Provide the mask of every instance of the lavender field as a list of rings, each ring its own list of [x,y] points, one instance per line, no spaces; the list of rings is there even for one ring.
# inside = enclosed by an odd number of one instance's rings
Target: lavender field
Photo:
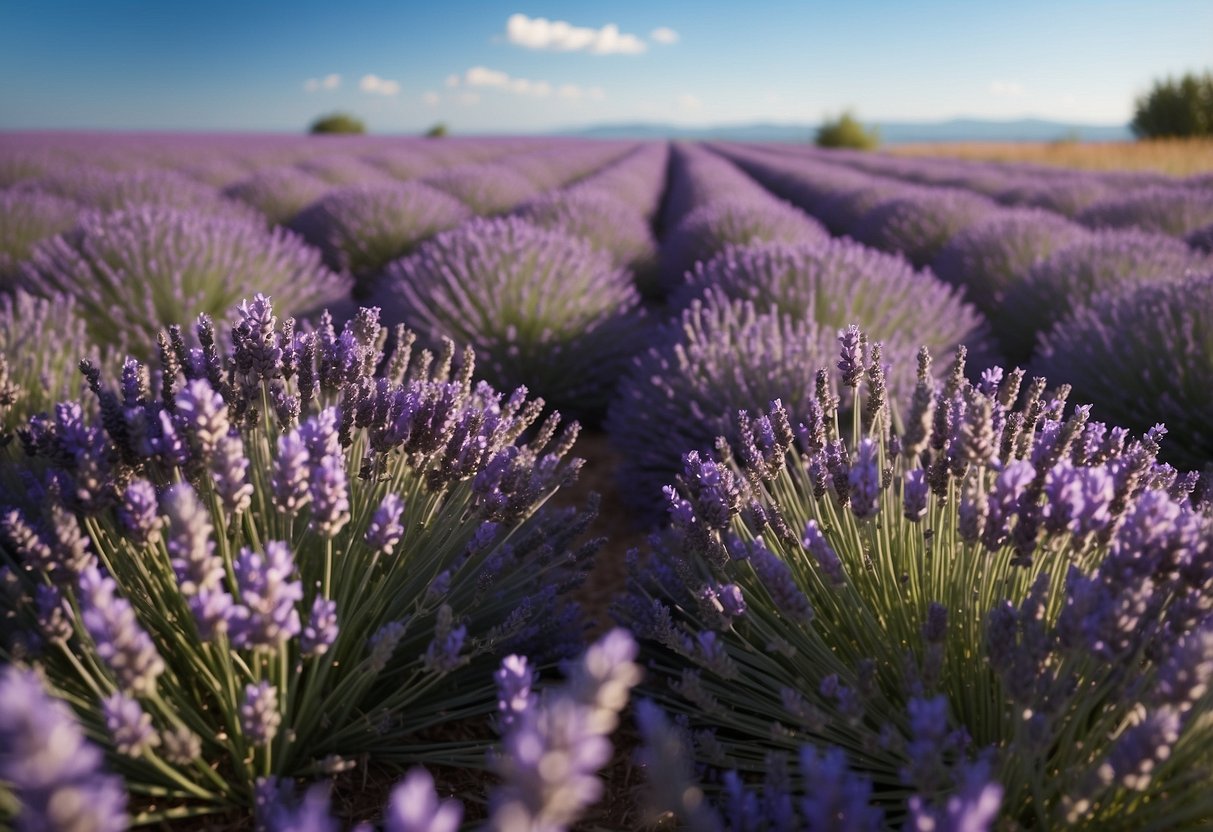
[[[1213,177],[1047,168],[756,143],[174,134],[0,133],[0,826],[24,830],[216,829],[554,832],[558,830],[1199,830],[1213,827]]]

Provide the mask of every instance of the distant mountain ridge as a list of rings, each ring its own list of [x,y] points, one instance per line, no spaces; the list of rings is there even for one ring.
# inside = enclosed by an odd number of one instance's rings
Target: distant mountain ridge
[[[1005,121],[970,118],[957,118],[938,122],[917,122],[881,121],[864,123],[879,129],[882,143],[890,145],[916,143],[981,141],[1053,141],[1075,138],[1086,141],[1125,141],[1134,138],[1127,125],[1097,125],[1051,121],[1042,119],[1021,119]],[[816,134],[817,125],[761,123],[699,127],[691,127],[649,122],[634,122],[552,131],[559,135],[607,139],[673,139],[696,140],[807,142]]]

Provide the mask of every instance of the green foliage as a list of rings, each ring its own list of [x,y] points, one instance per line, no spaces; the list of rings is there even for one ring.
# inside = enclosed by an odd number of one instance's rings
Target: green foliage
[[[366,134],[366,127],[364,121],[346,113],[335,113],[320,117],[313,121],[309,129],[310,133],[315,135],[324,134]]]
[[[1137,100],[1134,117],[1130,125],[1135,135],[1142,138],[1201,137],[1213,136],[1213,73],[1207,72],[1200,76],[1189,73],[1177,81],[1170,78],[1163,82],[1156,82],[1150,92]]]
[[[826,119],[818,130],[815,140],[817,146],[825,148],[847,148],[865,150],[874,149],[880,142],[878,130],[865,128],[850,111],[846,111],[834,120]]]
[[[433,139],[438,138],[443,138],[449,135],[449,129],[446,123],[442,122],[437,122],[424,133],[424,137]]]

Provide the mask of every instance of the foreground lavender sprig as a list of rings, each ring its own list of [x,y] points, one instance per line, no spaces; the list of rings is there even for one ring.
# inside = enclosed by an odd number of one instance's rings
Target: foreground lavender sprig
[[[5,562],[3,656],[33,660],[93,726],[131,785],[137,822],[251,809],[260,777],[307,778],[368,763],[402,769],[419,761],[482,766],[486,739],[419,743],[419,734],[447,721],[487,724],[497,708],[491,673],[501,652],[524,651],[540,667],[580,650],[577,608],[567,599],[598,542],[578,543],[592,513],[539,506],[574,477],[579,463],[564,461],[577,429],[558,430],[558,416],[538,424],[543,406],[520,389],[507,397],[470,379],[475,363],[470,350],[452,374],[452,347],[440,354],[411,350],[411,334],[400,328],[395,353],[385,356],[377,309],[363,309],[339,333],[324,315],[318,329],[300,334],[289,319],[279,324],[268,298],[259,296],[235,310],[230,349],[220,351],[210,321],[200,320],[194,348],[176,327],[162,338],[159,373],[128,361],[116,391],[92,365],[84,365],[97,398],[94,417],[78,403],[66,403],[23,427],[24,477],[40,499],[0,508],[0,552]]]
[[[720,462],[688,452],[677,488],[668,488],[669,528],[651,537],[651,555],[634,555],[627,594],[616,606],[618,621],[634,628],[652,671],[641,690],[677,717],[684,746],[710,774],[702,781],[712,807],[727,823],[786,829],[793,812],[819,811],[797,800],[826,800],[823,782],[870,781],[870,790],[839,787],[857,817],[878,808],[891,828],[987,828],[991,826],[1201,829],[1213,816],[1206,776],[1210,734],[1208,676],[1213,670],[1206,635],[1213,598],[1209,543],[1213,521],[1201,479],[1157,462],[1162,429],[1141,436],[1093,421],[1088,406],[1065,415],[1065,390],[1046,398],[1046,382],[991,368],[972,385],[959,362],[942,385],[932,380],[925,352],[903,432],[885,433],[884,413],[840,431],[837,406],[827,384],[787,432],[774,427],[792,421],[782,404],[740,418],[741,448]],[[841,374],[851,372],[856,338],[842,338]],[[745,783],[766,776],[766,797],[746,796]],[[777,767],[797,755],[800,769]]]

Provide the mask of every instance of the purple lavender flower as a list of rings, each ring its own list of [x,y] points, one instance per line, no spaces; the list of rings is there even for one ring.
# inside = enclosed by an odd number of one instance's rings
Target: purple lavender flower
[[[183,594],[189,596],[204,590],[213,590],[221,586],[224,575],[224,566],[221,558],[214,554],[213,528],[208,511],[188,484],[180,483],[167,489],[161,499],[161,508],[167,517],[166,548]]]
[[[844,752],[838,748],[831,748],[822,753],[810,745],[804,745],[800,753],[800,769],[804,782],[813,784],[811,791],[801,800],[799,808],[807,830],[846,830],[850,832],[875,832],[883,827],[883,812],[870,804],[872,788],[870,781],[849,770]]]
[[[537,188],[528,180],[501,164],[469,164],[450,168],[427,177],[423,180],[424,184],[457,198],[470,208],[478,217],[502,213],[537,195]]]
[[[925,188],[880,202],[864,214],[851,235],[859,242],[883,251],[902,254],[911,262],[920,267],[927,266],[954,235],[997,211],[997,206],[993,201],[972,192],[958,189]]]
[[[913,523],[922,519],[926,514],[928,505],[929,487],[924,471],[919,467],[906,472],[903,487],[904,516]]]
[[[144,711],[137,700],[119,692],[103,700],[102,704],[107,728],[117,753],[131,757],[137,757],[160,744],[160,738],[153,728],[151,716]]]
[[[509,729],[517,715],[531,706],[531,689],[534,682],[534,672],[528,665],[526,657],[511,655],[502,660],[500,668],[494,675],[498,691],[499,722],[501,730]]]
[[[849,472],[849,484],[850,506],[856,517],[860,519],[870,518],[878,512],[881,487],[881,474],[879,468],[878,447],[870,438],[864,438],[860,443]]]
[[[160,538],[160,531],[165,522],[159,515],[156,491],[152,483],[144,479],[135,479],[126,487],[118,513],[119,519],[124,529],[133,542],[139,545],[155,544]]]
[[[334,454],[326,454],[318,460],[314,460],[310,470],[309,489],[311,508],[310,528],[320,535],[330,538],[335,537],[350,519],[349,487],[344,454],[339,451]]]
[[[655,268],[657,248],[653,233],[643,215],[618,199],[610,192],[589,186],[549,193],[516,209],[515,214],[536,227],[560,231],[587,240],[597,249],[608,253],[615,265],[638,271],[649,271]]]
[[[282,166],[264,168],[226,186],[222,191],[225,196],[248,205],[263,215],[271,225],[285,225],[303,209],[324,195],[330,186],[316,177],[296,167]]]
[[[303,627],[300,640],[300,650],[304,656],[315,657],[324,655],[336,640],[339,631],[337,618],[336,601],[317,596],[314,600],[311,612],[307,624]]]
[[[197,378],[187,382],[183,389],[177,393],[176,400],[177,423],[182,433],[187,436],[194,452],[202,461],[209,461],[215,455],[221,441],[228,435],[230,428],[227,404],[220,393],[214,389],[206,379]]]
[[[228,433],[219,440],[214,456],[211,461],[211,475],[215,491],[221,501],[231,523],[237,523],[240,513],[249,507],[253,494],[253,485],[249,483],[247,473],[250,463],[249,459],[245,454],[243,443],[238,433]]]
[[[278,690],[266,681],[262,681],[256,684],[247,684],[244,689],[244,701],[240,708],[240,719],[245,738],[255,746],[266,746],[272,741],[281,723],[282,716],[279,711]]]
[[[404,502],[397,494],[388,492],[384,497],[372,516],[365,535],[365,541],[370,548],[385,555],[391,554],[403,536],[405,531],[401,521],[404,509]]]
[[[423,656],[423,666],[427,671],[437,673],[448,673],[465,664],[468,658],[459,656],[467,633],[467,625],[454,626],[453,609],[445,604],[440,607],[436,617],[434,637]]]
[[[232,644],[240,648],[275,650],[302,631],[297,605],[304,595],[300,580],[290,580],[295,573],[294,557],[288,545],[279,541],[267,541],[263,555],[246,547],[241,551],[234,564],[234,569],[241,607],[241,617],[231,624]]]
[[[456,800],[439,801],[431,775],[423,768],[417,767],[410,770],[403,780],[393,788],[385,816],[384,823],[386,832],[455,832],[459,828],[463,813],[463,806]]]
[[[157,334],[163,326],[195,319],[200,314],[222,315],[247,292],[246,275],[257,274],[259,290],[274,296],[280,312],[306,311],[348,295],[349,283],[320,264],[319,254],[293,235],[277,229],[268,233],[261,223],[234,214],[218,215],[146,205],[109,214],[84,216],[70,233],[40,243],[23,265],[18,283],[23,289],[47,298],[62,293],[74,296],[93,340],[143,358],[155,354]]]
[[[375,302],[383,308],[385,321],[402,321],[419,334],[420,341],[436,349],[444,337],[475,348],[478,372],[497,389],[507,390],[524,385],[560,411],[594,416],[600,413],[642,334],[639,297],[627,272],[615,267],[608,257],[585,242],[558,231],[539,229],[516,217],[491,220],[475,219],[420,246],[415,253],[390,265],[376,290]]]
[[[806,523],[802,542],[806,550],[810,553],[832,585],[841,587],[846,581],[846,572],[838,555],[822,533],[817,521],[810,519]]]
[[[990,832],[994,827],[1002,803],[1003,787],[991,778],[988,763],[980,762],[965,767],[959,791],[946,799],[942,807],[929,805],[920,795],[912,795],[908,801],[909,815],[905,832]]]
[[[65,704],[47,694],[37,676],[32,672],[11,665],[0,671],[0,777],[19,803],[13,827],[21,832],[40,830],[90,830],[94,832],[122,832],[130,824],[126,812],[127,797],[120,777],[103,774],[101,750],[86,740],[84,733]]]
[[[155,690],[158,677],[164,672],[165,666],[153,643],[141,626],[130,603],[117,594],[117,583],[94,566],[84,569],[79,579],[79,597],[82,621],[95,645],[97,654],[113,672],[122,691],[137,695],[148,695]]]
[[[309,450],[298,429],[293,429],[278,436],[273,471],[271,475],[271,486],[276,508],[289,517],[294,517],[311,499],[309,488],[308,473]]]
[[[1,189],[0,194],[0,286],[8,286],[15,273],[15,265],[25,259],[37,243],[69,229],[74,225],[82,207],[75,201],[32,189]]]

